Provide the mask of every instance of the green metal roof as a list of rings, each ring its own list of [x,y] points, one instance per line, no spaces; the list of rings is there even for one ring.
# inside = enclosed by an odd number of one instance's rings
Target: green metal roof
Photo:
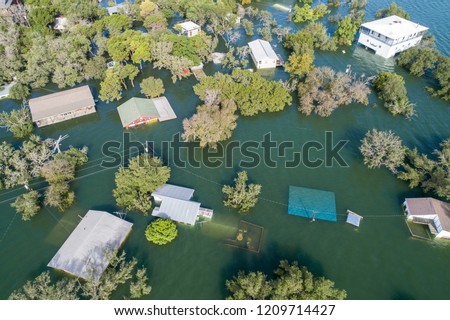
[[[139,118],[143,116],[148,116],[157,118],[161,117],[152,99],[138,98],[135,97],[130,99],[118,107],[117,108],[122,124],[124,127]]]

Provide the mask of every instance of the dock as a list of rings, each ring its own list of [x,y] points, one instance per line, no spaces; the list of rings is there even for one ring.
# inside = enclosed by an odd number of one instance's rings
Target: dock
[[[202,70],[204,69],[191,69],[192,72],[198,81],[199,81],[203,78],[206,77],[206,73]]]
[[[200,217],[209,218],[207,219],[212,219],[213,214],[213,210],[205,208],[200,207],[198,212],[198,216]]]

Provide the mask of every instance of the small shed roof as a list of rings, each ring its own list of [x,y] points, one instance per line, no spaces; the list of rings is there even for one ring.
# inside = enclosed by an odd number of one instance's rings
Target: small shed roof
[[[93,272],[96,280],[99,279],[109,264],[107,253],[118,249],[131,230],[133,224],[108,213],[103,211],[89,210],[82,220],[70,235],[47,266],[62,270],[84,279],[91,277]]]
[[[7,84],[3,86],[0,86],[0,98],[4,98],[9,96],[10,90],[15,83],[13,82],[8,84]]]
[[[337,221],[336,212],[335,196],[333,192],[324,191],[315,189],[293,186],[289,186],[289,196],[288,213],[290,214],[304,217],[336,222]]]
[[[48,117],[58,115],[66,112],[70,112],[85,107],[94,106],[95,104],[92,94],[88,85],[83,86],[35,98],[29,100],[29,106],[33,122],[41,120]]]
[[[406,198],[405,201],[410,215],[414,216],[433,215],[437,215],[441,224],[443,230],[450,232],[450,204],[430,197],[424,198]]]
[[[9,8],[9,7],[12,3],[13,0],[0,0],[0,9],[5,9]]]
[[[117,108],[122,124],[124,127],[128,125],[137,119],[144,116],[159,118],[159,113],[151,99],[139,98],[134,97],[117,107]]]
[[[252,53],[256,60],[271,59],[277,59],[277,56],[270,43],[264,40],[258,39],[248,43],[248,45]]]
[[[165,96],[160,97],[151,99],[153,103],[159,114],[159,121],[161,122],[176,119],[177,117],[169,102]]]
[[[419,24],[413,22],[395,15],[391,16],[369,22],[363,24],[360,26],[367,28],[383,35],[389,38],[394,39],[399,39],[405,36],[408,36],[417,32],[428,30],[428,28]]]
[[[175,24],[181,26],[182,29],[186,31],[190,31],[201,28],[199,27],[201,26],[191,21],[187,21]]]
[[[357,227],[359,227],[360,223],[363,218],[363,217],[349,210],[347,210],[347,218],[346,222],[353,225]]]
[[[200,207],[200,203],[197,202],[179,199],[163,196],[158,196],[161,198],[162,202],[159,208],[155,208],[152,213],[152,215],[162,218],[167,218],[176,221],[192,225],[196,225],[195,224]]]
[[[119,13],[119,11],[123,6],[124,8],[124,4],[122,3],[121,3],[115,6],[109,7],[107,7],[108,14],[110,15]]]
[[[170,184],[164,184],[163,186],[159,188],[154,192],[153,191],[152,196],[157,196],[170,197],[183,200],[190,200],[192,197],[195,190],[190,188],[182,187]]]

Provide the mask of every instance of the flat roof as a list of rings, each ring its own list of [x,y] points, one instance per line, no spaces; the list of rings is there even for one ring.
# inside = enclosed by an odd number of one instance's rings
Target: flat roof
[[[363,217],[349,210],[347,210],[347,217],[346,222],[355,226],[358,227],[360,226],[360,223],[363,218]]]
[[[182,187],[170,184],[165,184],[159,188],[154,192],[153,191],[152,196],[159,196],[170,197],[183,200],[190,200],[192,197],[195,190],[190,188]]]
[[[256,60],[260,60],[268,58],[271,59],[278,59],[278,58],[270,43],[264,40],[258,39],[248,43],[248,45],[252,53]]]
[[[337,220],[336,211],[335,196],[333,192],[301,187],[289,186],[289,193],[288,214],[295,215],[311,219],[317,219],[336,222]]]
[[[162,201],[160,207],[153,210],[152,215],[157,217],[170,219],[175,221],[184,223],[192,225],[195,225],[196,221],[199,211],[200,207],[200,203],[197,202],[179,199],[163,196],[159,196]]]
[[[186,22],[182,22],[175,24],[181,26],[184,30],[189,31],[191,31],[200,28],[200,25],[197,24],[191,21],[184,21]]]
[[[387,17],[362,24],[361,26],[367,28],[383,35],[394,40],[397,39],[403,38],[404,36],[408,36],[417,32],[428,30],[428,28],[419,24],[413,22],[395,15]]]
[[[414,216],[433,215],[437,215],[441,224],[443,230],[450,232],[450,204],[430,197],[423,198],[406,198],[405,201],[410,215]]]
[[[29,106],[33,122],[41,120],[48,117],[58,115],[62,113],[70,112],[84,107],[95,106],[94,99],[88,85],[83,86],[35,98],[29,100]]]
[[[133,224],[104,211],[89,210],[49,263],[48,266],[54,268],[59,269],[84,279],[91,278],[93,271],[95,280],[99,279],[109,264],[107,253],[118,249],[131,230]]]
[[[120,3],[115,6],[109,7],[106,8],[108,12],[109,15],[115,14],[119,13],[119,9],[123,7],[124,7],[124,3]]]

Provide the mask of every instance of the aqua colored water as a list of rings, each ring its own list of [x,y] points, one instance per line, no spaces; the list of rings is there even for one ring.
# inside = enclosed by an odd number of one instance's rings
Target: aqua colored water
[[[200,228],[180,227],[180,234],[174,243],[163,247],[152,246],[144,237],[144,229],[152,218],[129,212],[127,219],[134,223],[133,231],[124,247],[128,254],[136,256],[141,264],[148,268],[152,287],[151,299],[221,299],[225,297],[224,282],[239,270],[260,270],[270,273],[281,259],[297,260],[315,273],[333,279],[338,287],[346,289],[350,299],[450,299],[449,283],[450,245],[439,242],[428,242],[411,239],[402,215],[401,204],[406,196],[424,196],[419,189],[412,190],[385,170],[368,170],[363,164],[358,149],[361,139],[368,129],[392,129],[410,147],[417,146],[420,151],[430,153],[444,139],[450,136],[450,104],[431,97],[424,91],[426,81],[412,77],[401,69],[361,48],[340,48],[336,53],[316,53],[316,65],[329,65],[342,72],[350,63],[354,72],[373,75],[382,70],[393,70],[405,77],[410,100],[417,104],[418,116],[411,121],[392,116],[381,107],[371,108],[378,100],[371,94],[369,107],[353,105],[342,108],[326,119],[315,116],[305,117],[298,112],[296,98],[292,107],[276,114],[264,114],[251,118],[240,117],[232,140],[260,140],[268,131],[276,141],[292,140],[298,146],[311,139],[323,141],[325,131],[333,131],[335,140],[344,139],[350,140],[342,154],[349,168],[331,167],[286,169],[280,166],[276,170],[262,165],[247,171],[252,181],[262,184],[262,195],[255,209],[243,219],[265,227],[263,243],[259,255],[223,246],[223,240],[234,235],[240,216],[222,205],[221,185],[230,183],[238,169],[239,156],[235,158],[232,168],[173,168],[170,182],[194,188],[195,198],[205,207],[214,209],[214,220]],[[88,209],[118,211],[112,196],[115,169],[106,170],[99,167],[102,143],[111,140],[121,140],[122,132],[116,106],[139,92],[137,86],[127,92],[121,102],[108,104],[98,101],[96,115],[36,130],[43,137],[56,137],[62,134],[70,135],[63,145],[89,146],[90,162],[80,169],[72,186],[76,193],[77,204],[63,215],[52,209],[44,209],[30,222],[22,222],[10,206],[11,200],[24,190],[9,190],[0,192],[0,298],[7,298],[10,292],[47,269],[46,265]],[[134,139],[155,141],[156,145],[182,130],[182,120],[192,115],[198,102],[192,88],[197,82],[193,77],[173,84],[167,71],[153,71],[148,66],[136,82],[149,75],[163,77],[167,96],[178,116],[177,120],[152,125],[132,130]],[[288,185],[294,185],[334,191],[336,196],[338,223],[309,220],[287,214]],[[398,4],[410,13],[411,19],[429,27],[441,51],[448,55],[450,51],[449,33],[450,29],[448,0],[415,1],[399,0]],[[346,208],[365,216],[358,230],[344,222]],[[286,13],[272,8],[273,1],[260,1],[256,6],[272,11],[279,23],[285,24]],[[370,1],[367,7],[368,18],[373,17],[377,9],[388,5],[390,0]],[[2,111],[18,106],[8,99],[0,102]],[[33,96],[43,95],[58,89],[49,85],[45,90],[33,91]],[[211,64],[204,68],[209,75],[219,69]],[[90,82],[91,89],[98,95],[98,83]],[[277,79],[287,76],[279,69],[273,77]],[[2,131],[2,140],[17,142]],[[279,43],[274,50],[287,56]],[[37,190],[45,185],[37,181],[32,186]],[[289,6],[297,1],[278,1]],[[122,299],[124,292],[118,292],[114,298]],[[250,40],[242,37],[242,44]]]

